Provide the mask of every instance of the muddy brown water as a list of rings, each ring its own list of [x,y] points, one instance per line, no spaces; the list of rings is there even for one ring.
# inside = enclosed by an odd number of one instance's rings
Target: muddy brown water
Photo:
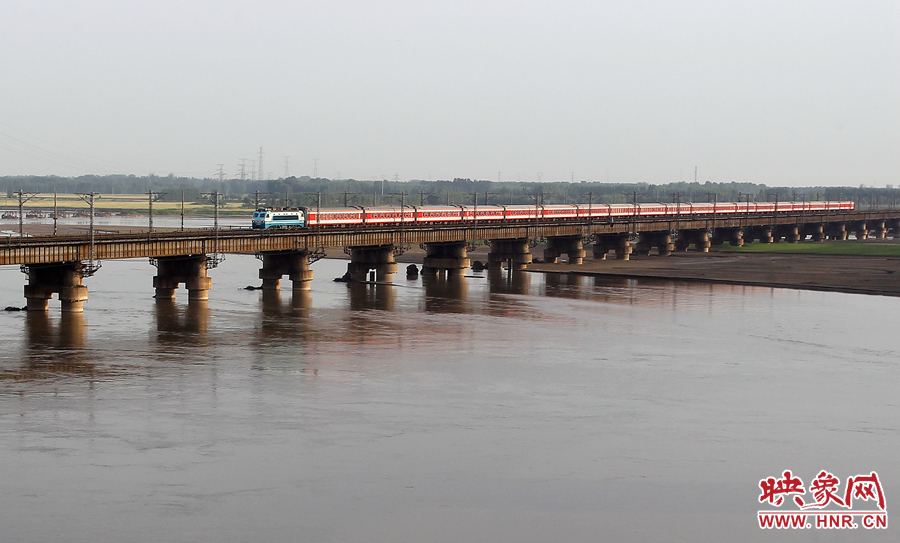
[[[897,319],[898,298],[664,281],[527,274],[473,275],[460,282],[408,280],[398,273],[395,288],[351,286],[330,281],[344,272],[347,262],[324,260],[312,265],[316,278],[308,295],[241,290],[255,283],[260,262],[250,256],[230,256],[214,271],[208,306],[190,306],[183,290],[173,305],[152,300],[152,266],[145,260],[108,261],[86,284],[91,294],[83,315],[60,315],[55,300],[49,314],[1,313],[0,360],[0,524],[4,541],[167,541],[456,542],[809,540],[811,531],[760,531],[756,519],[760,479],[791,469],[807,483],[823,468],[841,477],[877,471],[883,481],[889,513],[900,494]],[[0,267],[0,305],[22,305],[23,276],[16,267]],[[816,540],[894,540],[891,527],[886,531],[813,530]]]

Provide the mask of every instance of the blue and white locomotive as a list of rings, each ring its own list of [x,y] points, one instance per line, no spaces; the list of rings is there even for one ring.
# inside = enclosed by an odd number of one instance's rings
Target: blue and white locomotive
[[[299,208],[281,209],[277,210],[273,209],[259,209],[253,213],[252,222],[252,229],[259,229],[297,227],[305,227],[307,223],[307,208],[301,207]]]

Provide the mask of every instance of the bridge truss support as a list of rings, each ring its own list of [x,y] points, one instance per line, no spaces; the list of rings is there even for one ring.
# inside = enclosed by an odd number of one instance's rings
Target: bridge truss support
[[[396,262],[393,245],[383,245],[379,246],[350,247],[351,262],[347,266],[352,281],[359,282],[366,281],[369,270],[374,270],[376,282],[391,283],[393,279],[393,274],[398,272],[398,266]]]
[[[83,312],[83,304],[88,298],[87,288],[83,284],[83,278],[84,264],[80,261],[55,264],[43,264],[31,265],[27,266],[28,283],[24,288],[24,295],[27,301],[27,310],[32,311],[47,311],[49,307],[49,301],[55,292],[59,294],[62,312]]]
[[[211,287],[211,280],[207,274],[207,255],[192,255],[184,257],[161,257],[156,259],[157,275],[153,277],[153,285],[155,289],[155,298],[163,300],[173,300],[179,284],[184,284],[189,293],[189,302],[208,301],[208,292]]]
[[[488,255],[488,269],[500,269],[507,267],[513,270],[522,270],[526,269],[527,265],[532,262],[532,255],[530,251],[529,240],[526,238],[508,239],[491,240],[490,251]]]
[[[459,242],[441,243],[429,243],[425,244],[426,252],[427,256],[423,259],[423,263],[421,272],[423,276],[432,276],[439,275],[443,276],[445,271],[448,277],[461,276],[465,275],[466,268],[470,267],[470,260],[467,254],[467,241],[457,241]]]
[[[711,245],[709,231],[705,229],[699,230],[680,230],[675,243],[675,250],[682,252],[687,251],[690,245],[694,245],[699,252],[708,252]]]
[[[560,255],[566,254],[569,265],[570,264],[578,265],[583,264],[583,260],[586,253],[583,247],[583,241],[582,236],[556,236],[547,238],[547,247],[544,251],[544,263],[558,263]]]
[[[262,281],[262,290],[279,290],[282,277],[287,274],[292,283],[292,290],[296,291],[305,290],[310,290],[310,283],[313,278],[313,272],[310,268],[310,260],[308,251],[290,251],[266,253],[261,254],[263,264],[259,272],[259,277]]]

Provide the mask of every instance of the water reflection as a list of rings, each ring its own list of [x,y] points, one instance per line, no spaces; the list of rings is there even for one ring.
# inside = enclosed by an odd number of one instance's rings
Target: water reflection
[[[584,288],[582,288],[585,282],[585,277],[581,275],[567,274],[552,274],[545,274],[544,295],[552,297],[581,299],[586,297]]]
[[[364,310],[373,310],[393,311],[396,294],[394,288],[384,285],[371,285],[356,283],[348,283],[347,287],[349,292],[350,309],[355,311]]]
[[[497,269],[492,269],[487,271],[488,279],[489,289],[492,294],[528,294],[531,279],[529,272],[516,270],[516,271]]]
[[[52,318],[48,312],[40,311],[32,311],[25,314],[25,343],[22,364],[16,368],[4,368],[1,376],[5,379],[39,379],[54,378],[62,374],[95,375],[96,369],[84,351],[87,335],[87,323],[83,313],[61,313],[58,318]]]
[[[208,301],[202,300],[194,300],[185,305],[180,305],[170,299],[155,299],[155,313],[157,333],[157,341],[161,343],[174,344],[189,346],[204,342],[209,326],[209,313]]]
[[[308,317],[312,303],[312,297],[309,290],[292,290],[289,301],[284,301],[280,290],[263,290],[261,296],[261,308],[264,316],[270,316],[291,315],[299,317]]]
[[[424,303],[424,310],[429,312],[446,313],[467,313],[467,307],[465,302],[467,295],[467,284],[465,276],[457,276],[445,277],[441,275],[434,276],[423,276],[422,281],[425,290]]]

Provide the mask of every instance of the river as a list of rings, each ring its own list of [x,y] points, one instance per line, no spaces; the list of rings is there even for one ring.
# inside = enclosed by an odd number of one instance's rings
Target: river
[[[145,260],[106,261],[95,276],[84,280],[90,292],[83,315],[61,315],[54,300],[49,314],[10,312],[0,314],[0,458],[3,462],[0,519],[3,541],[333,542],[766,541],[896,540],[891,530],[759,530],[759,480],[790,469],[807,484],[821,469],[845,477],[878,471],[890,511],[900,493],[898,413],[900,344],[897,340],[898,298],[721,285],[566,276],[473,274],[459,282],[408,280],[398,273],[395,287],[350,286],[330,281],[345,271],[346,262],[325,259],[313,265],[316,278],[308,295],[276,294],[241,289],[257,283],[258,259],[231,254],[210,274],[213,284],[208,305],[189,305],[183,289],[174,304],[153,301],[152,266]],[[14,267],[0,267],[0,304],[22,306],[25,277]]]

